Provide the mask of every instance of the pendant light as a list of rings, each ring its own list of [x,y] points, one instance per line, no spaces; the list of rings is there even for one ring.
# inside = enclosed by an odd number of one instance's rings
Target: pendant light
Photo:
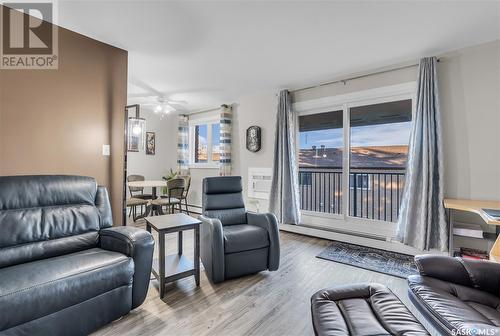
[[[140,117],[140,106],[135,104],[135,117],[128,117],[128,127],[129,141],[139,141],[138,148],[144,150],[145,144],[146,123],[145,119]]]

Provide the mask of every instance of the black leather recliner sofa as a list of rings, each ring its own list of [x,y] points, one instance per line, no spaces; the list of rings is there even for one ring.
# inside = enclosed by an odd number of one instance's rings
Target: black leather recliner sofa
[[[278,226],[276,217],[272,214],[268,213],[259,214],[246,211],[243,199],[241,176],[224,176],[222,177],[211,177],[203,179],[203,194],[202,199],[203,215],[199,217],[202,222],[201,227],[201,258],[208,278],[214,283],[248,274],[256,273],[265,270],[275,271],[279,268],[280,254],[280,248]]]
[[[145,299],[149,284],[154,242],[151,235],[146,231],[130,227],[112,227],[111,209],[106,189],[98,186],[93,178],[77,176],[13,176],[0,178],[0,335],[85,335],[122,316],[142,304]]]
[[[415,256],[415,261],[421,275],[413,275],[408,278],[409,288],[409,296],[411,300],[429,322],[443,335],[486,335],[491,336],[500,335],[500,264],[494,262],[465,259],[434,255]]]

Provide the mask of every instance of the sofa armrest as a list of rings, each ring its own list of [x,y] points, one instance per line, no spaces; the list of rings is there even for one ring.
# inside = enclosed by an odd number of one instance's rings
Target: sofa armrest
[[[214,283],[222,282],[225,277],[224,243],[223,228],[221,221],[214,218],[210,218],[200,215],[198,218],[202,223],[200,227],[200,256],[205,269],[209,277],[212,281]]]
[[[144,302],[148,290],[151,273],[154,245],[154,239],[150,233],[142,229],[126,226],[121,226],[100,230],[100,246],[104,249],[121,253],[133,258],[134,262],[133,292],[132,303],[132,309],[136,308]]]
[[[268,265],[268,269],[273,272],[279,268],[280,258],[280,245],[278,223],[276,218],[274,214],[270,213],[259,213],[247,212],[247,223],[250,225],[254,225],[259,226],[265,228],[268,232],[270,243]]]
[[[495,295],[500,295],[500,264],[488,261],[457,258],[438,255],[419,255],[415,257],[415,262],[419,271],[420,275],[435,278],[444,281],[481,290],[486,291]]]
[[[111,208],[107,189],[103,186],[98,186],[95,201],[95,205],[99,211],[100,217],[100,229],[108,228],[113,226],[113,221]]]

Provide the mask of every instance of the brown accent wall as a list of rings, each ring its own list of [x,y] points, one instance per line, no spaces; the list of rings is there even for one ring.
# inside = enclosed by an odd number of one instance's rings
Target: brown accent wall
[[[107,186],[110,193],[115,225],[121,224],[122,214],[124,111],[127,98],[127,52],[65,29],[59,27],[59,70],[0,70],[0,175],[40,174],[75,174],[95,177],[100,185]],[[111,144],[111,156],[102,156],[102,148],[104,144]]]

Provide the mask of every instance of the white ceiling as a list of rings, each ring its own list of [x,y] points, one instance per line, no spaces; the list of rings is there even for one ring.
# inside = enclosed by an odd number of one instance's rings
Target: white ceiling
[[[339,75],[358,72],[438,54],[463,47],[500,39],[500,1],[324,1],[244,1],[200,1],[59,1],[59,25],[129,51],[129,101],[139,95],[162,94],[171,99],[187,101],[186,109],[192,111],[235,102],[242,96],[282,88],[293,88],[329,80]]]

